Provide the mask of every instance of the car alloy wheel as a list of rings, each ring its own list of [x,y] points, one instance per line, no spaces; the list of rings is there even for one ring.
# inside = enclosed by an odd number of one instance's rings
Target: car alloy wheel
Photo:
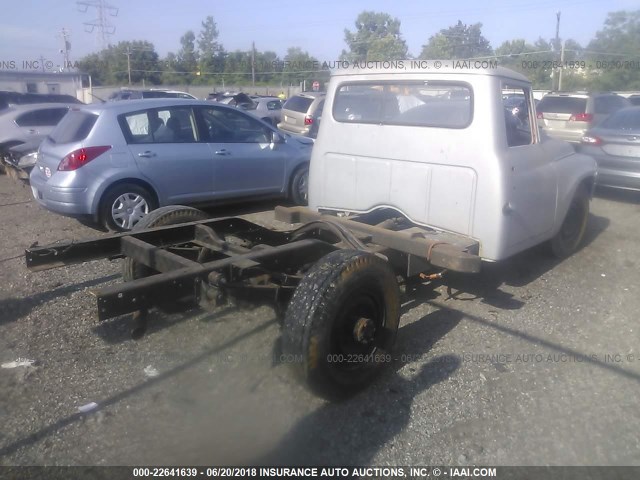
[[[115,225],[124,230],[129,230],[145,216],[151,210],[149,205],[144,197],[135,193],[124,193],[117,197],[112,204],[111,209],[111,216]]]

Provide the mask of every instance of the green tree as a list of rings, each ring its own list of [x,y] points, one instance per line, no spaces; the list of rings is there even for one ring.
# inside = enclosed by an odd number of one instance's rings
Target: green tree
[[[195,35],[193,31],[189,30],[180,38],[181,48],[177,55],[177,59],[182,70],[187,73],[187,83],[192,83],[188,80],[193,80],[193,76],[198,68],[198,55],[195,46]]]
[[[224,50],[222,46],[218,41],[219,33],[215,22],[212,16],[207,16],[204,22],[202,22],[202,29],[200,32],[197,43],[198,45],[198,57],[199,63],[198,67],[201,74],[199,79],[199,83],[211,83],[211,78],[205,74],[212,73],[221,73],[224,69]]]
[[[363,11],[358,16],[355,22],[355,33],[345,29],[345,41],[350,51],[343,51],[340,59],[350,61],[391,60],[407,59],[408,55],[407,43],[401,37],[400,28],[401,22],[387,13],[368,11]]]
[[[255,62],[256,84],[266,84],[272,82],[274,78],[279,78],[280,75],[273,72],[282,71],[281,63],[282,63],[276,52],[271,51],[259,52],[258,50],[255,54]]]
[[[101,52],[90,54],[77,61],[78,67],[80,71],[87,73],[91,76],[93,85],[98,86],[103,86],[108,84],[107,76],[108,74],[108,64],[105,57]]]
[[[164,60],[165,69],[162,75],[162,81],[166,84],[191,84],[196,81],[198,69],[198,55],[195,46],[195,34],[189,29],[180,39],[181,48],[176,55],[171,51]]]
[[[593,88],[605,90],[635,90],[640,89],[640,68],[630,68],[640,60],[640,10],[634,11],[619,11],[609,13],[604,23],[604,27],[596,33],[595,38],[589,43],[585,52],[592,66],[590,70]]]
[[[559,63],[560,55],[553,47],[555,41],[540,38],[533,44],[529,44],[523,39],[517,39],[503,42],[495,51],[495,55],[500,65],[521,73],[531,80],[534,88],[539,89],[550,89],[555,88],[554,79],[559,73],[559,69],[552,68],[554,62]],[[588,87],[588,80],[584,69],[574,68],[563,68],[562,90],[569,90],[582,89]],[[565,49],[564,58],[565,62],[583,60],[583,49],[576,40],[568,39],[564,41]]]
[[[161,78],[163,83],[171,85],[174,84],[180,84],[184,77],[176,54],[170,51],[161,63],[163,72],[162,71]]]
[[[225,57],[224,66],[224,74],[222,82],[228,85],[250,85],[251,79],[251,52],[249,51],[236,50],[232,52],[228,52]]]
[[[158,56],[152,43],[145,41],[121,41],[116,46],[111,45],[107,48],[97,53],[88,55],[78,62],[80,69],[91,74],[93,83],[97,85],[127,85],[129,81],[129,68],[130,68],[132,84],[148,83],[159,84],[161,67]]]
[[[284,66],[282,74],[283,83],[289,85],[297,85],[304,81],[311,81],[318,76],[318,71],[321,67],[321,63],[307,52],[298,47],[290,47],[287,52],[284,58]]]
[[[468,25],[464,24],[459,20],[457,24],[448,28],[442,30],[429,38],[428,43],[423,46],[420,56],[421,59],[465,59],[477,57],[489,56],[494,55],[489,41],[482,34],[481,29],[483,24],[479,23]]]
[[[494,51],[500,65],[511,69],[522,74],[531,80],[534,88],[543,89],[551,89],[551,76],[552,70],[548,67],[550,63],[554,58],[554,54],[551,43],[541,38],[540,38],[533,44],[528,43],[523,39],[517,39],[504,42]]]

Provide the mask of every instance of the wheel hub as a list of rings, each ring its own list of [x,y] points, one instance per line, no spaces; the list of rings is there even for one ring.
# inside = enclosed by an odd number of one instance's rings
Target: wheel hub
[[[357,320],[354,326],[353,334],[354,338],[358,343],[365,344],[369,344],[373,341],[376,328],[375,327],[375,322],[370,319],[362,317]]]
[[[135,193],[125,193],[116,198],[111,209],[111,214],[114,221],[119,227],[126,229],[130,229],[147,214],[149,213],[149,206],[145,198]]]

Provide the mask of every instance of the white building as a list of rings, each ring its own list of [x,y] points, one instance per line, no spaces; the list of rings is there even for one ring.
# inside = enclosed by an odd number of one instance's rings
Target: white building
[[[71,73],[42,72],[22,71],[14,71],[0,70],[0,90],[10,91],[22,93],[35,93],[64,94],[73,96],[86,103],[91,103],[92,99],[91,92],[91,78],[89,74],[75,72]]]

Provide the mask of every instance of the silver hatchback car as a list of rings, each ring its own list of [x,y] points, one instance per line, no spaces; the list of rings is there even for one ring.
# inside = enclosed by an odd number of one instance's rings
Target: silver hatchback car
[[[98,104],[72,109],[41,145],[36,165],[29,176],[34,197],[46,209],[69,216],[87,217],[113,230],[129,230],[150,211],[160,206],[175,204],[203,204],[234,201],[251,198],[288,197],[298,204],[305,204],[307,199],[308,169],[313,140],[279,133],[275,128],[236,108],[209,102],[177,99],[160,99]]]

